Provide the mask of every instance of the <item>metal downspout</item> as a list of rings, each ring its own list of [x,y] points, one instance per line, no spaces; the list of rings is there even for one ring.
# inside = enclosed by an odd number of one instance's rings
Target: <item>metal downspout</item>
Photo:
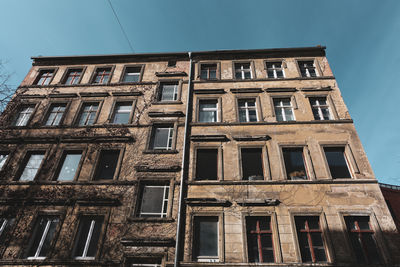
[[[181,226],[183,218],[182,217],[182,210],[184,205],[183,202],[183,193],[184,193],[183,189],[185,185],[185,179],[187,171],[187,157],[188,143],[189,137],[188,130],[191,116],[189,116],[191,113],[191,99],[192,77],[193,65],[192,61],[191,52],[188,52],[188,54],[190,61],[189,79],[188,82],[186,112],[185,125],[183,146],[182,155],[181,173],[180,186],[178,209],[177,227],[176,234],[176,241],[175,252],[174,267],[179,267],[179,259],[181,252],[181,243],[182,235]]]

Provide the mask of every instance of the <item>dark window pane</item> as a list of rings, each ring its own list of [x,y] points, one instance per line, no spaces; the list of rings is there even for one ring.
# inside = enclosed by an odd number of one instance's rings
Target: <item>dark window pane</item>
[[[218,149],[198,149],[197,151],[196,166],[196,179],[201,180],[217,180],[218,178]]]
[[[94,177],[95,180],[106,179],[113,179],[117,165],[120,152],[119,150],[103,150],[102,152],[101,150],[96,170],[96,173]]]
[[[165,125],[167,126],[158,126],[154,127],[150,144],[150,148],[153,149],[165,149],[167,150],[172,148],[173,127],[172,126]]]
[[[303,148],[283,148],[283,153],[285,166],[288,179],[294,180],[298,180],[307,179],[307,177],[303,156]]]
[[[166,198],[168,201],[168,196],[164,196],[164,191],[165,193],[166,187],[164,186],[146,186],[143,188],[142,195],[142,199],[140,215],[142,217],[160,217],[163,212],[163,205],[167,206],[164,200]]]
[[[112,121],[112,123],[117,124],[125,124],[129,123],[130,115],[132,108],[132,102],[117,102],[114,108],[114,113]]]
[[[302,260],[304,262],[325,262],[327,261],[322,234],[322,231],[319,224],[319,216],[296,216],[295,218],[296,228]]]
[[[243,180],[263,180],[264,176],[263,175],[262,151],[262,149],[261,148],[241,148]]]
[[[78,230],[74,247],[74,254],[73,252],[74,257],[85,258],[91,257],[95,257],[96,252],[101,230],[101,226],[103,221],[103,217],[93,217],[85,216],[81,218]]]
[[[88,249],[86,257],[95,257],[96,253],[101,230],[101,227],[102,221],[98,219],[94,221],[95,222],[90,240]]]
[[[32,238],[30,242],[30,247],[28,253],[28,258],[33,258],[46,257],[50,249],[50,246],[59,220],[58,218],[40,217],[37,222],[34,228]]]
[[[195,247],[194,255],[198,257],[201,256],[218,256],[218,217],[195,217],[194,238],[194,249]]]
[[[275,261],[274,257],[273,246],[270,217],[257,217],[254,216],[250,217],[246,217],[246,226],[247,236],[248,252],[249,262],[273,262]]]
[[[342,147],[325,147],[324,149],[326,158],[328,163],[332,178],[351,178],[351,177],[347,164],[344,153],[344,148]]]

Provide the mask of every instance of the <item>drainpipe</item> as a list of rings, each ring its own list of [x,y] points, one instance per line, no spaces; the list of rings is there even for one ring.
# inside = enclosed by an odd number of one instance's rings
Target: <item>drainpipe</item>
[[[188,82],[186,112],[183,147],[182,154],[181,174],[180,183],[180,187],[178,207],[177,229],[176,232],[176,241],[175,252],[174,267],[179,267],[179,259],[181,252],[182,243],[181,240],[183,239],[182,235],[182,231],[184,224],[185,217],[182,217],[182,212],[185,213],[184,208],[184,191],[185,181],[188,165],[189,147],[189,140],[190,134],[189,125],[191,117],[191,98],[192,82],[193,64],[191,54],[192,56],[192,52],[188,52],[188,54],[190,61],[189,79]]]

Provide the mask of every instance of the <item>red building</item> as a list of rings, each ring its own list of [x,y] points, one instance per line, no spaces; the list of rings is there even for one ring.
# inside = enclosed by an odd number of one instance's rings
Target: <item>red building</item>
[[[398,229],[400,232],[400,186],[385,184],[380,183],[380,187],[386,202]]]

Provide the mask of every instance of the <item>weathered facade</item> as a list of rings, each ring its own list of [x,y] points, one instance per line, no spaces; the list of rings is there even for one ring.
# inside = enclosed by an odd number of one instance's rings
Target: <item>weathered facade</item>
[[[398,252],[399,239],[395,224],[386,205],[326,58],[324,47],[178,53],[33,58],[33,65],[1,118],[0,162],[1,166],[1,265],[94,266],[249,266],[255,265],[276,266],[336,266],[395,265],[400,263]]]

